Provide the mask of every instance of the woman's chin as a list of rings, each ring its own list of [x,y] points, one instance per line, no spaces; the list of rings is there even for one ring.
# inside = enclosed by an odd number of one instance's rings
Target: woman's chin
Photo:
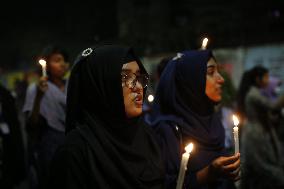
[[[142,113],[142,104],[141,107],[136,107],[132,110],[128,112],[127,111],[127,116],[128,118],[132,118],[140,116]]]

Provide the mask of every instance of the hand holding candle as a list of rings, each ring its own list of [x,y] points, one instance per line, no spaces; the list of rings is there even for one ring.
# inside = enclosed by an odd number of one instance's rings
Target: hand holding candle
[[[40,59],[39,62],[39,63],[42,67],[42,76],[45,77],[47,76],[46,67],[46,61],[44,59]]]
[[[183,184],[184,180],[185,172],[187,168],[188,161],[190,156],[190,154],[193,148],[193,144],[192,143],[188,144],[185,148],[185,151],[187,152],[183,153],[181,162],[180,167],[177,183],[176,189],[182,189]]]
[[[239,121],[237,117],[238,116],[233,115],[232,119],[233,118],[234,125],[233,130],[234,135],[235,149],[235,154],[239,153],[239,143],[238,128]]]

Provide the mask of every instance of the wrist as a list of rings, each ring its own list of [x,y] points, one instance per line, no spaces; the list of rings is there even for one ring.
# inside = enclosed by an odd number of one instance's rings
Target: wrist
[[[215,181],[219,176],[219,173],[218,172],[214,166],[214,164],[213,166],[211,162],[210,165],[208,167],[208,181],[211,182]]]
[[[211,182],[215,180],[213,174],[214,176],[213,169],[214,169],[211,164],[206,167],[197,172],[197,180],[199,184],[203,184]]]

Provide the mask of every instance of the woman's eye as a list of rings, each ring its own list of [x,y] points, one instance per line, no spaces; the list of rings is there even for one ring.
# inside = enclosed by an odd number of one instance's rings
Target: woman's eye
[[[214,70],[210,69],[211,70],[207,70],[207,74],[209,75],[213,75],[214,74]]]

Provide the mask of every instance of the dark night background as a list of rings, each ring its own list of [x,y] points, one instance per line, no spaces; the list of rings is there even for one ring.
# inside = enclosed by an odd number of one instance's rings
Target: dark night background
[[[99,43],[112,42],[133,46],[135,50],[142,59],[144,65],[150,75],[150,80],[146,96],[155,95],[158,79],[156,72],[156,66],[162,58],[174,55],[178,52],[191,49],[199,49],[203,38],[209,37],[208,49],[214,49],[214,55],[222,70],[226,81],[223,86],[223,104],[230,110],[234,105],[238,87],[244,71],[256,65],[263,65],[269,69],[269,74],[282,82],[279,94],[284,94],[284,0],[100,0],[63,1],[57,0],[41,0],[1,1],[0,16],[1,29],[0,34],[0,85],[6,87],[15,98],[16,107],[18,112],[14,112],[11,118],[15,121],[18,115],[21,132],[17,137],[22,134],[25,153],[14,153],[13,150],[18,148],[11,147],[12,157],[21,158],[21,155],[26,155],[22,159],[27,169],[23,179],[14,189],[24,189],[33,188],[33,182],[37,182],[35,170],[29,170],[30,152],[28,137],[27,115],[23,111],[23,106],[26,100],[31,98],[26,91],[29,85],[37,82],[41,74],[41,68],[37,61],[43,48],[49,45],[56,44],[67,50],[72,64],[77,55],[85,49]],[[0,127],[0,186],[3,163],[1,158],[5,148],[1,149],[2,141]],[[230,136],[232,123],[227,112],[227,118],[226,134]],[[21,173],[15,165],[16,171],[12,168],[6,169],[12,173],[11,182],[17,173]],[[145,111],[149,111],[153,101],[145,101]],[[283,127],[279,134],[283,147],[284,131]],[[271,146],[276,149],[276,140],[271,139]],[[12,158],[8,158],[12,166],[16,161]],[[14,142],[13,145],[20,148],[22,144]],[[36,132],[48,129],[35,128]],[[2,111],[2,105],[0,100],[0,119]],[[12,108],[12,102],[8,106]],[[270,157],[265,154],[265,158]],[[268,146],[264,141],[264,145]]]
[[[138,50],[139,54],[145,56],[199,47],[202,36],[208,36],[211,41],[209,45],[210,48],[232,47],[258,45],[269,43],[284,43],[284,0],[261,0],[257,1],[245,0],[154,0],[128,0],[78,1],[32,0],[28,1],[10,1],[0,10],[1,26],[1,61],[0,66],[6,70],[24,70],[32,65],[44,46],[51,44],[59,44],[66,48],[71,56],[71,60],[83,49],[95,43],[113,41],[132,45]]]

